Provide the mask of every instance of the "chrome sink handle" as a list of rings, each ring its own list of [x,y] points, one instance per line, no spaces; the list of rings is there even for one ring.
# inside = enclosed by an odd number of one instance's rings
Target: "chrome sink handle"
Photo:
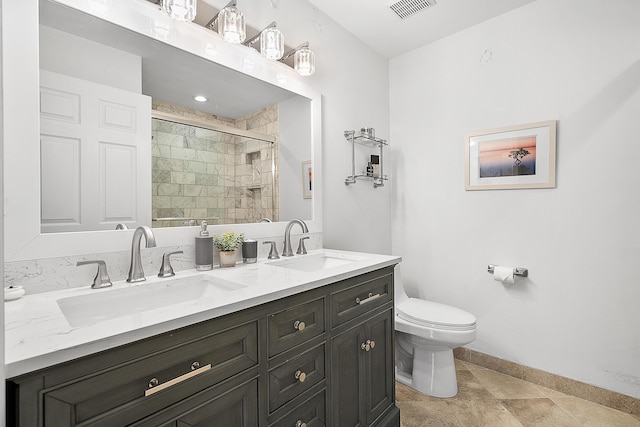
[[[161,267],[157,277],[163,278],[176,275],[170,262],[170,256],[176,254],[181,254],[184,252],[181,250],[170,252],[163,254]]]
[[[101,260],[89,260],[85,261],[78,261],[76,265],[79,266],[93,264],[98,264],[98,269],[96,275],[91,286],[92,289],[96,289],[108,287],[112,286],[107,270],[105,261]]]
[[[271,241],[266,241],[262,243],[265,244],[271,244],[270,253],[269,251],[268,259],[279,259],[280,257],[277,250],[276,243],[277,242]]]
[[[307,236],[305,237],[301,237],[299,240],[299,244],[297,249],[296,254],[300,255],[300,254],[304,255],[308,253],[307,252],[304,241],[310,238],[311,237]]]

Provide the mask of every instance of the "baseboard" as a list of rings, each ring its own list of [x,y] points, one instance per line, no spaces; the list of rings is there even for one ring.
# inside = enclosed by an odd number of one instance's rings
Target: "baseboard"
[[[514,363],[466,348],[461,347],[454,349],[454,357],[460,360],[536,384],[573,396],[640,417],[640,399],[635,398],[578,381]]]

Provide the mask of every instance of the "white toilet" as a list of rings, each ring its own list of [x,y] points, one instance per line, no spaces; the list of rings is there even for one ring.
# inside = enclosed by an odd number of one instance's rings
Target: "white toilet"
[[[476,318],[469,313],[457,308],[421,299],[408,297],[403,287],[398,266],[395,270],[395,292],[396,368],[396,380],[422,393],[436,397],[454,397],[458,391],[453,353],[453,349],[472,342],[476,336]]]

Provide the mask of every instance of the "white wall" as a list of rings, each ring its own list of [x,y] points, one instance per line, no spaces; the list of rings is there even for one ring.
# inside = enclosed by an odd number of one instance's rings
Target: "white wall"
[[[311,115],[310,104],[306,98],[300,97],[294,97],[279,103],[279,133],[278,174],[279,184],[280,218],[287,219],[296,218],[306,220],[313,217],[312,199],[304,199],[301,185],[302,167],[301,161],[311,160],[311,135],[309,131],[311,126],[310,119]]]
[[[467,347],[487,354],[640,398],[640,309],[640,226],[639,178],[637,164],[640,152],[637,124],[640,113],[640,1],[618,0],[604,3],[594,0],[541,0],[390,61],[390,95],[392,155],[394,164],[393,253],[403,256],[403,279],[421,296],[463,308],[478,317],[478,337]],[[553,119],[558,119],[557,188],[532,190],[464,191],[464,136],[466,132]],[[485,268],[491,263],[529,268],[530,278],[510,287],[494,281]]]

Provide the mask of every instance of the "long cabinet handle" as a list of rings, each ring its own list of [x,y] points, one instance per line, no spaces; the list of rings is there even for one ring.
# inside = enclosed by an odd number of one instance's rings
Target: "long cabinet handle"
[[[150,382],[150,388],[145,391],[145,397],[170,387],[174,385],[198,375],[207,371],[211,369],[211,363],[204,366],[182,375],[166,382],[162,384],[156,385],[152,384],[158,384],[157,379],[153,378]]]
[[[366,303],[370,302],[381,296],[380,294],[375,294],[369,293],[367,298],[361,300],[360,298],[356,298],[355,300],[356,304],[360,305]]]

